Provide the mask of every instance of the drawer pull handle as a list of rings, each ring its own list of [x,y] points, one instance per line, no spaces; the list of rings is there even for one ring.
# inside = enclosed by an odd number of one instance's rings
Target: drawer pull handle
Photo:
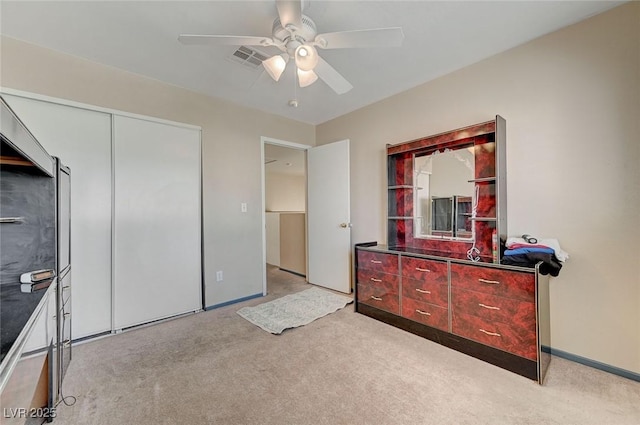
[[[418,309],[414,310],[419,314],[428,316],[432,315],[430,313],[422,311]]]
[[[431,291],[425,290],[419,289],[421,288],[416,288],[415,290],[420,293],[427,294],[431,294]]]
[[[431,272],[431,270],[418,267],[414,268],[418,271],[425,272]]]
[[[499,307],[489,306],[481,303],[477,304],[481,307],[492,310],[500,310],[500,308]]]
[[[381,261],[375,260],[371,260],[370,259],[371,263],[376,264],[380,264],[383,262]]]
[[[382,301],[382,298],[377,297],[373,296],[371,296],[371,299],[373,299],[377,301]]]
[[[382,282],[382,280],[371,277],[370,280],[374,282]]]
[[[479,329],[479,331],[491,336],[496,336],[500,337],[502,336],[498,333],[490,332],[483,329]]]
[[[478,281],[483,283],[490,284],[497,284],[501,283],[499,281],[491,280],[490,280],[479,278]]]

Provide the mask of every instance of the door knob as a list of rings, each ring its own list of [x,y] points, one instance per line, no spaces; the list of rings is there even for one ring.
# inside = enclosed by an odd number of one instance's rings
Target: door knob
[[[340,227],[343,228],[351,227],[351,224],[349,223],[342,223],[341,222]]]

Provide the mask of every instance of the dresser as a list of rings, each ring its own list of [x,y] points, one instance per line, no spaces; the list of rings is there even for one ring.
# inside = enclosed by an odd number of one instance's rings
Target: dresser
[[[356,283],[355,308],[357,312],[392,325],[531,379],[542,383],[550,358],[542,337],[549,334],[549,319],[545,315],[543,305],[548,302],[548,291],[539,291],[540,286],[548,286],[548,276],[539,275],[538,270],[483,263],[475,263],[459,259],[420,253],[417,249],[390,247],[373,243],[356,244],[355,251]]]
[[[506,179],[506,121],[499,115],[494,120],[394,145],[387,145],[388,182],[387,245],[369,242],[355,244],[355,308],[357,312],[392,325],[526,377],[542,384],[549,361],[548,277],[539,274],[539,268],[526,268],[501,265],[500,241],[507,238]]]

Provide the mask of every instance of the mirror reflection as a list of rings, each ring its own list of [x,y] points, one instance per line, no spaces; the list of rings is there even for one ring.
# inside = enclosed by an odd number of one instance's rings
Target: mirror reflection
[[[472,235],[472,218],[474,182],[470,182],[475,177],[473,146],[471,145],[452,150],[448,149],[414,156],[414,181],[419,189],[415,191],[414,210],[416,228],[415,237],[458,239],[470,239]]]

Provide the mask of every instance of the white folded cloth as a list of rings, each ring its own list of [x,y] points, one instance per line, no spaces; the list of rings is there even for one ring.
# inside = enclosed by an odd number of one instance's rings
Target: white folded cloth
[[[506,242],[506,247],[509,248],[515,244],[525,245],[532,246],[545,246],[554,250],[555,255],[558,260],[563,262],[569,258],[569,254],[561,248],[559,243],[557,239],[546,239],[538,240],[537,244],[532,244],[528,243],[525,239],[518,237],[509,237]]]

